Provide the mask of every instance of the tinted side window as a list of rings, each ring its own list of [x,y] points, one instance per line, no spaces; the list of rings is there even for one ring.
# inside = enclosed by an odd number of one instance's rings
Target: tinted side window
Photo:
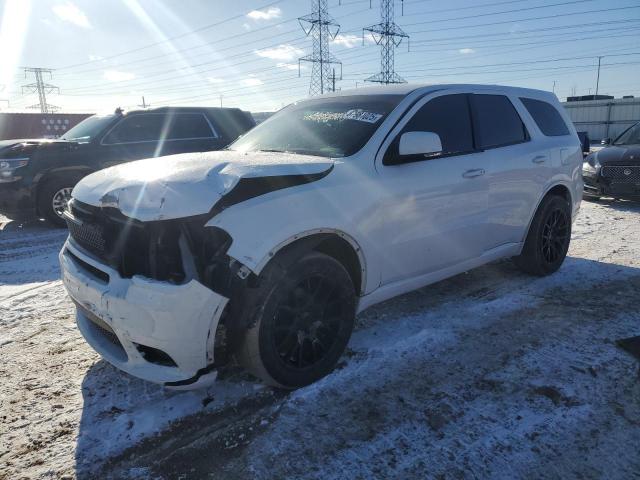
[[[172,119],[168,134],[166,138],[171,139],[208,138],[214,138],[215,136],[208,122],[202,114],[195,113],[193,114],[176,114]]]
[[[474,125],[479,147],[483,149],[491,148],[524,142],[529,138],[524,124],[511,102],[506,96],[498,95],[473,94],[471,97],[474,111]]]
[[[134,115],[125,118],[121,121],[115,127],[105,138],[102,142],[107,144],[137,142],[150,141],[157,141],[160,137],[164,125],[165,115],[146,115]]]
[[[455,94],[436,97],[428,102],[416,112],[403,129],[402,133],[415,131],[434,132],[440,136],[444,155],[468,152],[474,150],[470,113],[466,94]]]
[[[544,101],[527,98],[520,98],[520,99],[544,135],[549,136],[559,136],[568,135],[570,132],[560,114],[554,106]]]

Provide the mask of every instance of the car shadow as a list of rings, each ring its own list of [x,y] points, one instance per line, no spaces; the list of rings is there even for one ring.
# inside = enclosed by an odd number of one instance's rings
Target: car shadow
[[[171,390],[126,374],[101,359],[90,367],[82,382],[83,404],[75,455],[76,478],[89,480],[96,478],[96,465],[103,465],[126,448],[134,447],[141,440],[160,433],[172,423],[197,414],[210,414],[223,409],[226,404],[235,405],[242,400],[259,394],[267,389],[237,367],[232,367],[220,373],[219,378],[212,387],[190,391]]]
[[[173,455],[180,445],[193,445],[216,422],[243,424],[248,414],[240,405],[263,392],[275,392],[238,370],[232,371],[207,389],[183,392],[167,390],[160,386],[131,377],[101,360],[88,369],[82,383],[83,407],[76,447],[76,474],[79,479],[95,478],[96,472],[106,464],[111,469],[125,468],[155,479],[158,472],[147,472],[149,464],[162,465],[164,456]],[[341,376],[349,377],[349,363],[361,361],[370,349],[380,350],[411,337],[439,331],[477,314],[478,324],[494,321],[530,306],[533,299],[566,306],[572,302],[579,304],[585,297],[595,304],[604,285],[630,278],[640,279],[640,269],[622,265],[572,257],[568,257],[560,271],[548,277],[538,278],[522,274],[508,261],[496,262],[392,299],[370,308],[358,316],[356,330],[337,371],[327,381],[340,381]],[[477,348],[492,340],[484,337],[480,329]],[[201,446],[197,454],[220,456]],[[288,397],[276,394],[274,402]],[[604,292],[609,303],[612,296]],[[624,307],[621,303],[618,307],[623,312]]]
[[[608,198],[604,198],[596,199],[583,199],[586,201],[608,208],[615,210],[629,212],[640,212],[640,200],[632,200],[622,199],[616,200],[612,198]]]
[[[68,234],[67,229],[50,227],[46,222],[37,220],[24,222],[16,221],[7,221],[0,232],[0,284],[27,288],[31,288],[34,284],[56,280],[60,278],[60,271],[57,257]]]
[[[23,220],[17,219],[9,219],[5,217],[0,219],[0,225],[1,227],[0,232],[13,232],[27,230],[39,231],[62,230],[63,228],[54,226],[43,219],[36,219],[32,218]]]

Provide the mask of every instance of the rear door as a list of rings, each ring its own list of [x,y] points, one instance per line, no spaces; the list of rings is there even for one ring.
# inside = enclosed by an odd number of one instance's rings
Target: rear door
[[[488,197],[488,225],[484,248],[488,250],[504,245],[521,241],[528,224],[531,210],[540,196],[543,181],[549,177],[550,159],[546,148],[536,148],[514,102],[508,96],[498,93],[474,93],[471,97],[475,138],[478,148],[483,151],[478,154],[487,171]]]
[[[203,113],[193,112],[194,113],[176,113],[169,116],[167,132],[166,136],[161,143],[161,154],[166,155],[191,152],[202,151],[219,150],[225,146],[225,142],[221,139],[213,125]]]
[[[391,134],[381,150],[384,154],[376,163],[381,183],[380,202],[376,214],[379,218],[379,237],[383,248],[381,258],[385,263],[382,275],[382,285],[440,270],[478,256],[483,252],[487,210],[487,184],[484,172],[485,167],[475,152],[468,95],[461,94],[431,96],[415,105]],[[424,131],[438,133],[444,149],[441,155],[420,158],[415,161],[398,165],[385,165],[384,156],[397,154],[399,139],[403,132]]]

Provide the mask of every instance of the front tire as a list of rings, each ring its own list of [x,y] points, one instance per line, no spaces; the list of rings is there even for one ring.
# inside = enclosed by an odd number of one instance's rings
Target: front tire
[[[534,217],[521,254],[513,259],[517,266],[526,273],[539,276],[546,276],[558,270],[564,261],[569,247],[571,232],[571,207],[565,199],[556,195],[552,195],[545,198],[539,207]]]
[[[346,348],[354,324],[356,304],[356,292],[352,281],[344,266],[332,257],[313,251],[301,254],[293,251],[272,260],[261,274],[257,288],[249,288],[244,302],[243,320],[252,326],[244,333],[237,356],[241,365],[268,384],[281,388],[294,389],[313,383],[331,372]]]
[[[71,193],[78,180],[77,178],[53,178],[45,183],[39,192],[38,197],[38,211],[41,216],[51,224],[57,227],[65,227],[66,224],[62,216],[63,211],[67,208],[68,201],[71,199]]]

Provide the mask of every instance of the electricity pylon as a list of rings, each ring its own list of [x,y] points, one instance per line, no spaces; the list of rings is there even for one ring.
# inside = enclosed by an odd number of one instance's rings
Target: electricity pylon
[[[385,84],[398,83],[406,83],[406,81],[395,72],[394,58],[395,48],[399,46],[404,38],[409,38],[409,35],[404,32],[394,21],[394,0],[380,0],[381,12],[381,23],[367,27],[363,29],[363,44],[365,32],[370,32],[376,44],[381,45],[381,68],[380,72],[364,80],[374,82]]]
[[[28,73],[34,73],[35,77],[35,83],[24,85],[22,87],[22,94],[25,95],[25,89],[27,93],[37,93],[39,98],[39,103],[34,105],[28,106],[27,108],[35,109],[39,108],[42,113],[52,113],[60,108],[58,107],[47,103],[46,94],[56,91],[59,93],[59,87],[45,83],[43,79],[43,73],[48,73],[51,79],[52,77],[52,70],[43,68],[24,68],[24,70],[26,79]]]
[[[339,31],[339,26],[328,13],[328,0],[312,0],[312,13],[299,18],[299,22],[306,35],[312,37],[312,54],[299,58],[299,76],[300,74],[300,62],[309,62],[313,63],[309,93],[312,97],[332,90],[332,65],[340,65],[340,80],[342,76],[342,63],[329,52],[329,41],[335,38]]]

